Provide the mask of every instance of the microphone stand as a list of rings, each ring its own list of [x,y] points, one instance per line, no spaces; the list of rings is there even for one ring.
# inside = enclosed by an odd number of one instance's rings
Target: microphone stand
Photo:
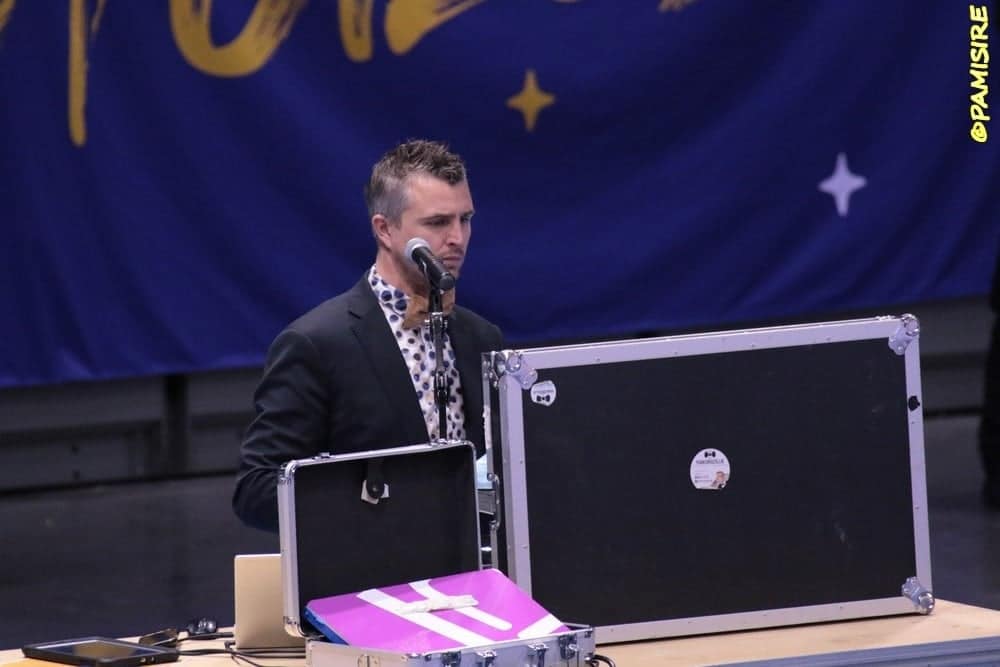
[[[428,275],[428,284],[429,290],[428,307],[432,342],[434,347],[435,355],[435,363],[433,373],[433,390],[438,413],[438,438],[442,440],[447,439],[447,407],[450,396],[447,383],[446,373],[443,366],[445,322],[443,307],[443,291],[434,284]]]

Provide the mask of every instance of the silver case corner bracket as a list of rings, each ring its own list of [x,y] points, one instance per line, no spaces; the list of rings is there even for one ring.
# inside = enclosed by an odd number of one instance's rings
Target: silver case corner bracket
[[[492,353],[492,366],[490,370],[490,375],[495,385],[503,376],[508,376],[514,379],[522,389],[527,390],[537,381],[538,373],[525,361],[522,353],[514,350],[504,350]]]
[[[900,323],[897,329],[890,337],[888,343],[889,347],[898,355],[903,355],[911,342],[919,338],[920,332],[920,327],[919,320],[914,316],[910,314],[905,314],[900,317]]]
[[[907,579],[904,583],[901,588],[902,595],[907,598],[913,603],[916,610],[925,615],[930,614],[933,610],[935,606],[935,599],[932,592],[923,587],[919,580],[914,576]]]

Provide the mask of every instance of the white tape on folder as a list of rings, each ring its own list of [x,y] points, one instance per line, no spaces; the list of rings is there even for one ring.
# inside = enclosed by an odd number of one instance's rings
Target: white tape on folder
[[[550,635],[563,625],[557,618],[550,614],[548,614],[518,633],[519,639],[532,639]]]
[[[370,589],[357,594],[358,598],[390,613],[466,646],[479,646],[494,643],[492,640],[464,628],[434,615],[430,613],[423,612],[404,614],[399,611],[408,603],[375,589]]]
[[[455,611],[484,624],[499,630],[504,631],[512,629],[512,623],[472,606],[459,607],[461,608],[453,607]],[[410,583],[412,589],[429,600],[434,600],[448,597],[447,595],[439,591],[429,584],[430,580],[424,580]]]
[[[404,603],[398,611],[402,614],[406,614],[447,610],[452,610],[456,611],[462,608],[474,606],[479,602],[471,595],[452,596],[440,595],[442,596],[429,597],[423,600]]]

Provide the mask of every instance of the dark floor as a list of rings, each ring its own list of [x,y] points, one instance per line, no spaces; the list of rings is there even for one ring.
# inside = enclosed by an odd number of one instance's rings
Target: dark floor
[[[185,623],[193,617],[212,616],[224,625],[232,624],[232,555],[278,551],[277,536],[242,527],[229,511],[230,477],[226,476],[0,496],[0,649],[17,647],[28,642],[96,634],[127,636]],[[975,450],[975,416],[928,418],[926,428],[931,539],[935,594],[940,598],[1000,609],[1000,513],[986,513],[979,500],[981,475]]]

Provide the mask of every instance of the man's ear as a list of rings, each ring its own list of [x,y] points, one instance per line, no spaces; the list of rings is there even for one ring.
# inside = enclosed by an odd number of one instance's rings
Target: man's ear
[[[372,217],[371,224],[374,235],[380,246],[389,247],[390,243],[390,233],[389,228],[391,224],[387,218],[381,214],[377,214]]]

